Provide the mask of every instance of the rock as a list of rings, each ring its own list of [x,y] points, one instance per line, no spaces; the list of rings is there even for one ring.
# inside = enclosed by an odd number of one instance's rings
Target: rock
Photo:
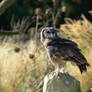
[[[91,89],[87,92],[92,92],[92,87]]]
[[[44,79],[44,81],[43,92],[81,92],[80,86],[80,82],[70,75],[68,74],[60,74],[58,75],[52,74],[48,75],[46,75]]]

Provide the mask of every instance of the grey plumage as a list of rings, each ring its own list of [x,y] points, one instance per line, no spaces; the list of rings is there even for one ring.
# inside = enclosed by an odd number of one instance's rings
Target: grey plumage
[[[64,67],[66,63],[67,62],[71,61],[71,62],[75,63],[78,67],[81,73],[88,70],[87,69],[87,68],[85,67],[90,66],[87,61],[85,57],[83,55],[78,47],[78,45],[74,42],[70,40],[61,38],[57,35],[56,30],[52,27],[45,27],[47,28],[43,28],[41,32],[41,41],[45,47],[47,51],[49,57],[52,62],[55,66],[59,67],[59,65],[62,65]]]

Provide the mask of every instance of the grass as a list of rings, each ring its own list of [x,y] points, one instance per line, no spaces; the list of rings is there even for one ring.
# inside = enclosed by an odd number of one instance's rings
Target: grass
[[[21,34],[15,36],[1,37],[2,41],[0,41],[0,92],[42,92],[43,80],[45,74],[49,74],[53,69],[53,65],[52,67],[47,56],[47,54],[44,48],[41,44],[38,38],[40,37],[36,37],[37,32],[37,28],[33,28],[35,29],[29,29],[30,33],[28,35],[24,35],[24,32],[21,36]],[[79,20],[77,21],[69,19],[66,19],[66,24],[62,25],[61,26],[59,33],[60,36],[66,38],[72,39],[74,41],[78,43],[79,47],[80,48],[90,64],[92,65],[92,43],[92,31],[91,33],[92,27],[92,23],[91,23],[82,15],[83,20]],[[77,67],[71,66],[73,65],[68,64],[67,71],[72,75],[76,77],[81,83],[82,92],[85,92],[92,87],[92,67],[88,68],[88,71],[85,73],[81,75]],[[20,33],[24,29],[26,30],[28,28],[24,28],[24,26],[26,24],[22,22],[25,21],[25,19],[22,20],[24,21],[18,23],[17,22],[18,29],[16,29],[16,25],[14,23],[14,30],[19,30]],[[15,51],[15,48],[20,48],[20,51],[18,52]],[[19,25],[21,25],[21,28],[19,28]],[[32,33],[36,32],[35,34]]]

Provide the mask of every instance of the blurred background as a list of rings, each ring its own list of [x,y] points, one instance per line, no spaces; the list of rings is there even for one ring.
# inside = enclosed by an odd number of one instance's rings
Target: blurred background
[[[35,25],[34,20],[36,19],[32,17],[35,16],[40,15],[40,21],[41,21],[45,20],[46,22],[47,17],[49,18],[52,14],[50,13],[53,13],[53,16],[56,16],[57,14],[57,18],[56,22],[59,23],[55,25],[58,27],[60,26],[58,25],[64,23],[64,18],[68,17],[69,18],[76,19],[74,20],[81,19],[81,14],[84,14],[88,19],[88,20],[92,21],[92,19],[89,13],[87,12],[91,10],[92,10],[92,3],[91,5],[92,1],[90,0],[34,0],[36,1],[32,0],[16,0],[15,2],[10,5],[9,6],[5,12],[0,15],[0,28],[2,28],[6,30],[12,29],[11,28],[11,24],[10,24],[13,17],[15,22],[16,21],[21,20],[24,16],[26,17],[30,16],[31,26],[34,26]],[[11,3],[11,0],[8,1]],[[0,0],[0,1],[4,1],[2,0]]]
[[[91,66],[92,66],[92,0],[0,0],[0,92],[42,92],[43,88],[43,81],[44,77],[46,74],[50,74],[54,69],[48,58],[47,54],[45,50],[45,49],[40,41],[40,32],[42,28],[47,26],[51,27],[55,27],[58,31],[58,36],[59,34],[62,38],[66,38],[75,41],[78,45],[82,52],[84,54],[88,61]],[[66,71],[67,71],[78,80],[80,81],[82,92],[88,92],[88,90],[92,88],[92,67],[89,67],[87,72],[86,72],[81,75],[77,67],[70,65],[72,64],[67,64],[67,66]]]

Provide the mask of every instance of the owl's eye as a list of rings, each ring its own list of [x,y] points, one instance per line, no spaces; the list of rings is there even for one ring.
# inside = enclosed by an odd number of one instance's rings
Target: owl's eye
[[[50,31],[45,32],[48,33],[50,33]]]

